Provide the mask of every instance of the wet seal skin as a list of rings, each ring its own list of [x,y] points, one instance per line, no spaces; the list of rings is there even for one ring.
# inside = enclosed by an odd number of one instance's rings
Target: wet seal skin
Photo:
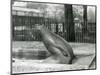
[[[72,64],[72,60],[73,60],[75,56],[74,55],[72,47],[70,46],[68,42],[58,35],[47,29],[45,26],[41,25],[35,25],[35,29],[38,30],[38,31],[41,36],[43,42],[48,51],[51,53],[51,56],[44,60],[43,62],[52,63],[69,64]]]

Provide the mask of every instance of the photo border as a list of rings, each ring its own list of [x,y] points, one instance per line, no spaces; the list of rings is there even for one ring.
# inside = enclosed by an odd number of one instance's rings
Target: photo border
[[[11,52],[10,57],[11,57],[10,60],[10,74],[12,75],[25,74],[32,74],[45,73],[50,73],[59,72],[63,72],[76,71],[82,71],[95,70],[97,69],[97,5],[92,5],[82,4],[78,4],[64,3],[58,3],[50,2],[36,1],[28,1],[18,0],[15,1],[19,2],[27,2],[40,3],[45,3],[52,4],[56,4],[65,5],[63,4],[72,5],[80,5],[93,6],[95,7],[95,15],[96,29],[96,34],[95,39],[96,37],[95,41],[96,39],[95,46],[95,68],[93,69],[87,69],[73,70],[67,70],[53,71],[39,72],[31,72],[27,73],[29,72],[25,73],[18,73],[12,74],[12,40],[13,42],[12,37],[12,27],[13,29],[12,20],[12,0],[10,0],[10,54]]]

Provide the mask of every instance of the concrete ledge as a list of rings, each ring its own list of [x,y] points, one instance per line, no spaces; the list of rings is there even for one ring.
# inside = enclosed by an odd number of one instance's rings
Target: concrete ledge
[[[12,72],[15,73],[24,73],[37,72],[41,72],[56,71],[60,71],[67,70],[65,71],[72,70],[82,70],[89,69],[92,62],[96,62],[94,60],[95,56],[93,55],[91,56],[82,57],[78,59],[77,59],[75,63],[71,64],[52,64],[48,63],[50,64],[46,63],[40,63],[44,60],[21,60],[23,59],[19,60],[19,59],[14,62],[12,66]],[[95,68],[95,64],[93,68],[91,68],[91,69]]]
[[[53,64],[41,63],[43,64],[37,63],[32,63],[34,64],[27,63],[29,64],[21,63],[17,63],[19,64],[14,65],[16,64],[13,64],[13,69],[12,67],[13,71],[11,72],[16,73],[24,73],[37,72],[44,72],[53,71],[57,71],[70,70],[80,70],[87,69],[89,68],[85,65],[81,65],[75,64],[71,65],[61,64]]]

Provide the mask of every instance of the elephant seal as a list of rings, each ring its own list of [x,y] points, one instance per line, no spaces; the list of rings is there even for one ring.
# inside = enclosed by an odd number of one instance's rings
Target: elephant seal
[[[74,55],[72,47],[68,44],[68,42],[58,35],[47,29],[45,26],[41,25],[35,25],[35,29],[39,31],[39,33],[41,36],[43,42],[48,51],[51,53],[51,56],[46,59],[45,62],[52,63],[69,64],[72,64],[72,61],[75,56]]]

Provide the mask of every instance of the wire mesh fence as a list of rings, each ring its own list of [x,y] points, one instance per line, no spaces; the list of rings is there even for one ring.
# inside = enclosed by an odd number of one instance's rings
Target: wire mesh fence
[[[67,32],[67,30],[63,27],[65,27],[65,23],[63,22],[59,22],[54,19],[47,18],[41,17],[27,16],[23,16],[13,15],[12,18],[12,25],[13,23],[12,30],[12,34],[13,40],[18,41],[41,41],[40,34],[39,36],[38,31],[34,30],[34,26],[37,24],[45,25],[49,30],[59,35],[65,39],[66,41],[68,37],[67,35],[69,34],[65,32]],[[74,29],[75,33],[75,42],[87,42],[94,43],[96,38],[95,39],[96,35],[96,24],[94,23],[89,23],[87,24],[88,32],[84,33],[85,29],[84,31],[84,27],[83,29],[81,24],[82,24],[81,22],[79,26],[78,23],[74,23],[75,25],[75,31]],[[33,27],[33,32],[31,32],[31,30]],[[70,32],[69,33],[70,35]]]

